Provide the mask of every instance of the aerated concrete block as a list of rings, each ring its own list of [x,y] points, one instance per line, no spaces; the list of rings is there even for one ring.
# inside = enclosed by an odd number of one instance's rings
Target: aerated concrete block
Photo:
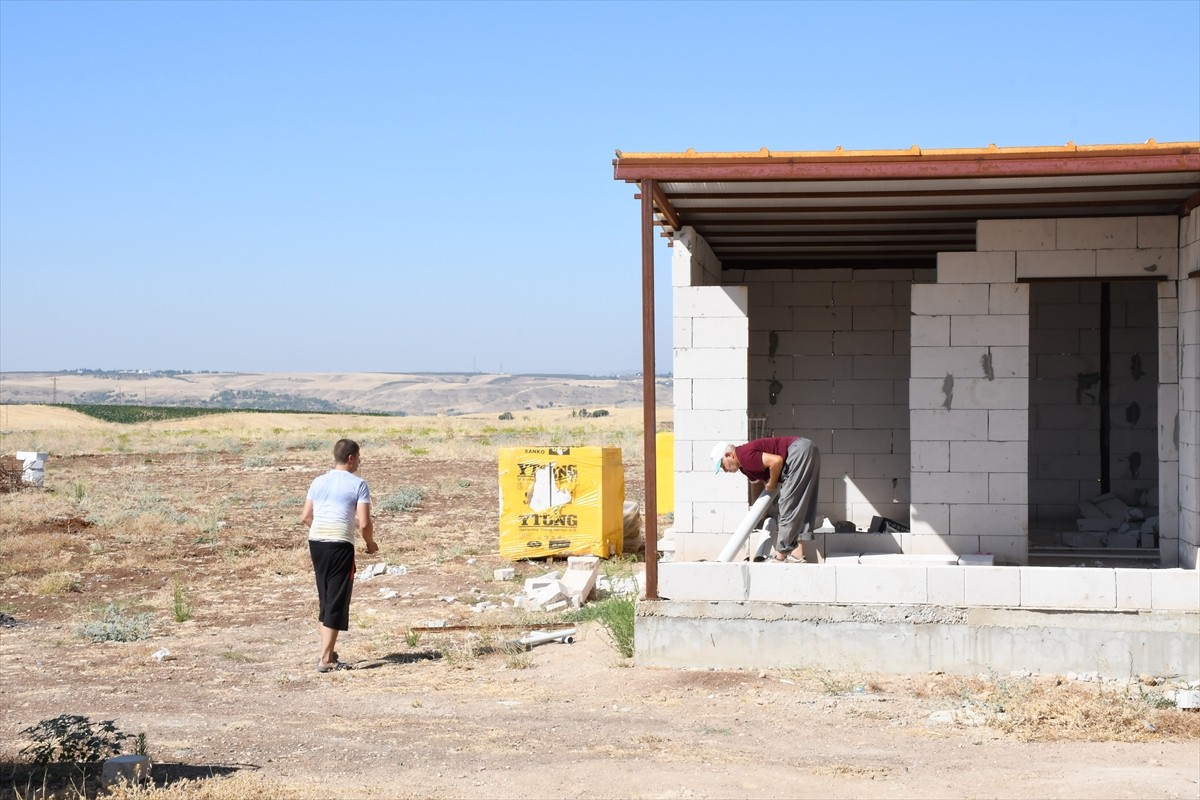
[[[747,569],[749,584],[747,600],[759,602],[790,603],[832,603],[836,601],[836,590],[835,569],[828,561],[824,564],[803,564],[759,562],[750,564]]]
[[[1113,569],[1037,567],[1020,567],[1020,590],[1022,607],[1076,609],[1110,609],[1116,607],[1116,579]]]
[[[926,603],[928,599],[926,567],[918,566],[871,566],[861,563],[857,565],[835,565],[837,603]]]
[[[1152,609],[1158,610],[1200,611],[1200,573],[1195,569],[1174,569],[1151,570],[1151,593]]]
[[[1054,250],[1056,246],[1057,223],[1055,219],[1008,219],[1004,220],[980,220],[977,224],[976,247],[979,252],[993,251]]]
[[[1152,608],[1151,571],[1144,569],[1118,568],[1113,570],[1115,574],[1116,586],[1116,607],[1123,610],[1128,609],[1134,609],[1143,610]]]
[[[660,597],[673,600],[729,601],[741,602],[747,599],[749,582],[746,569],[751,566],[759,568],[759,564],[706,562],[673,562],[660,565],[658,576],[658,592]]]
[[[1019,607],[1020,602],[1020,568],[992,566],[978,566],[970,568],[965,578],[965,597],[967,605]]]
[[[912,314],[918,316],[925,315],[986,314],[988,310],[989,294],[989,284],[951,284],[947,285],[929,284],[920,284],[912,286],[911,307]]]
[[[1179,246],[1179,239],[1180,223],[1176,216],[1143,216],[1137,218],[1137,248],[1170,248]]]
[[[1063,251],[1029,251],[1017,253],[1017,279],[1042,278],[1094,278],[1096,270],[1096,255],[1094,250],[1075,250]]]
[[[1057,220],[1056,243],[1057,250],[1092,250],[1126,248],[1136,248],[1138,237],[1138,217],[1090,217],[1088,218],[1063,218]]]
[[[945,252],[937,254],[937,272],[939,284],[971,283],[1012,283],[1015,279],[1015,247],[1012,251],[986,252]]]
[[[1101,250],[1097,252],[1096,273],[1098,277],[1164,277],[1170,280],[1176,279],[1178,271],[1178,251],[1172,248],[1144,249]]]
[[[965,593],[966,569],[957,566],[930,566],[927,571],[928,597],[928,602],[932,604],[955,606],[962,606],[965,602]]]

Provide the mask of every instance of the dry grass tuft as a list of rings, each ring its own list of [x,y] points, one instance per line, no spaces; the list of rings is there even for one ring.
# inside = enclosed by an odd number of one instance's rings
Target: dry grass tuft
[[[987,725],[1023,741],[1125,741],[1200,740],[1200,715],[1179,710],[1161,692],[1135,683],[1095,683],[1068,681],[1052,678],[1014,678],[989,681],[975,677],[948,681],[936,694],[955,696],[983,716]]]
[[[101,791],[94,780],[85,780],[77,776],[74,780],[35,781],[31,778],[22,783],[5,786],[6,794],[21,800],[51,797],[63,800],[81,800],[101,796],[111,800],[307,800],[313,793],[249,772],[238,772],[228,776],[199,779],[185,779],[161,785],[120,783]],[[321,793],[328,798],[338,794]]]
[[[82,577],[79,573],[67,572],[52,572],[43,576],[37,583],[37,594],[42,595],[56,595],[82,591]]]
[[[14,456],[2,456],[0,460],[0,494],[13,493],[19,491],[27,486],[22,479],[23,468],[21,463]]]

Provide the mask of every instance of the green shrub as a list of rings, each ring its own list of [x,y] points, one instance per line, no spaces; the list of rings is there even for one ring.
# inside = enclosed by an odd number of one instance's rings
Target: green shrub
[[[193,607],[192,603],[183,586],[177,578],[174,579],[173,603],[173,611],[176,622],[185,622],[191,619],[192,615]]]
[[[44,720],[24,730],[21,733],[34,741],[21,750],[21,754],[29,757],[40,766],[55,764],[88,764],[98,762],[109,756],[119,753],[121,742],[131,737],[118,730],[112,720],[94,723],[89,718],[77,715],[62,715],[56,718]]]
[[[419,506],[425,495],[424,489],[412,487],[404,487],[394,492],[376,503],[376,508],[381,511],[398,512],[412,511]]]
[[[81,624],[77,629],[77,634],[94,642],[103,642],[107,641],[128,642],[149,638],[151,617],[147,614],[130,615],[121,610],[115,603],[109,603],[102,611],[100,620]]]
[[[613,595],[604,599],[588,604],[577,610],[564,614],[563,619],[569,622],[578,622],[596,620],[609,632],[613,644],[623,657],[630,658],[634,655],[634,622],[635,600],[634,595]]]

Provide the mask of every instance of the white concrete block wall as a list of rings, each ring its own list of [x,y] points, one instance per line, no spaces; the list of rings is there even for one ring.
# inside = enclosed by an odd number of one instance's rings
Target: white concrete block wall
[[[1030,441],[1031,523],[1058,519],[1063,527],[1078,515],[1077,502],[1096,494],[1101,450],[1091,433],[1099,428],[1098,392],[1079,377],[1099,373],[1098,307],[1099,283],[1034,284],[1029,344],[1032,375],[1030,406],[1032,436]],[[1111,488],[1133,503],[1138,489],[1158,484],[1161,441],[1155,442],[1155,412],[1163,405],[1155,378],[1171,380],[1162,368],[1175,362],[1168,349],[1174,341],[1175,308],[1160,297],[1156,307],[1148,283],[1111,283],[1113,332],[1110,365],[1115,379],[1110,398]],[[1016,247],[1018,278],[1056,278],[1163,277],[1176,274],[1178,259],[1168,240],[1177,226],[1173,218],[1134,218],[1056,221],[1052,237],[1047,226],[1033,226],[1041,233],[1037,244],[1030,244],[1028,228],[1018,221],[1006,221],[991,232],[992,222],[980,223],[980,241],[990,248]],[[1141,381],[1130,377],[1139,362],[1145,364]],[[1026,239],[1018,241],[1013,231],[1024,232]]]
[[[1200,569],[1200,451],[1200,207],[1192,210],[1179,227],[1178,236],[1180,270],[1176,287],[1176,302],[1178,399],[1177,422],[1171,431],[1160,421],[1161,438],[1169,440],[1176,436],[1178,486],[1177,565],[1192,570]],[[1160,306],[1165,299],[1160,291]],[[1160,505],[1167,498],[1160,495]],[[1151,246],[1161,246],[1155,240]]]
[[[937,286],[913,286],[910,404],[911,533],[905,543],[905,553],[957,552],[978,553],[987,541],[1001,550],[1006,561],[1024,563],[1027,532],[1027,501],[1023,492],[1011,490],[1011,482],[1023,479],[1028,466],[1028,426],[1022,426],[1028,410],[1028,358],[1029,328],[1027,287],[1016,285],[1016,251],[939,254]],[[1039,226],[1007,226],[988,242],[992,247],[1009,238],[1031,247],[1054,240]],[[994,481],[1009,491],[991,490]]]
[[[906,492],[912,534],[904,542],[905,551],[944,552],[946,542],[985,549],[1021,564],[1027,557],[1027,528],[1013,531],[1032,503],[1067,508],[1096,486],[1078,472],[1097,453],[1077,435],[1096,424],[1074,401],[1081,386],[1069,379],[1046,382],[1046,402],[1030,408],[1031,354],[1058,362],[1067,375],[1086,373],[1100,347],[1096,334],[1082,324],[1081,292],[1098,291],[1098,278],[1160,277],[1158,303],[1148,310],[1137,302],[1119,306],[1123,345],[1141,350],[1147,330],[1156,334],[1159,378],[1178,380],[1178,427],[1158,423],[1157,446],[1142,466],[1145,481],[1158,471],[1160,510],[1174,529],[1176,552],[1163,562],[1195,565],[1200,530],[1179,505],[1200,503],[1195,431],[1197,367],[1197,279],[1188,275],[1200,268],[1200,222],[1195,213],[1181,225],[1169,217],[1074,220],[998,220],[979,223],[976,253],[942,254],[936,271],[789,270],[721,272],[703,240],[688,230],[672,266],[677,288],[693,289],[716,278],[745,293],[732,303],[746,322],[744,343],[738,319],[715,320],[697,328],[697,317],[723,316],[701,295],[676,294],[677,376],[677,428],[696,438],[682,445],[689,463],[700,465],[715,438],[700,441],[701,431],[729,430],[728,440],[744,440],[747,418],[765,418],[765,435],[797,433],[813,438],[837,476],[823,475],[821,516],[848,518],[877,513],[897,519],[894,506]],[[1055,297],[1058,285],[1039,284],[1045,329],[1030,326],[1031,287],[1025,280],[1081,278],[1075,297]],[[685,509],[700,501],[745,508],[744,485],[726,494],[727,483],[688,487],[703,497],[676,499]],[[878,475],[907,453],[910,476]],[[1040,470],[1039,497],[1030,497],[1027,470]],[[1170,410],[1169,388],[1145,402]],[[1143,447],[1122,430],[1114,437],[1123,448]],[[953,530],[983,520],[992,520],[985,532]],[[1173,471],[1158,469],[1171,451],[1180,454]],[[1139,386],[1116,411],[1144,398]],[[740,404],[738,382],[744,380],[748,396]],[[724,520],[730,515],[709,510],[704,517]],[[1074,439],[1076,453],[1061,452]],[[968,441],[988,445],[973,452]],[[1178,442],[1163,439],[1179,429]],[[689,525],[677,516],[677,531]]]
[[[864,529],[877,514],[905,523],[908,512],[908,381],[910,369],[909,291],[917,277],[911,269],[859,270],[854,269],[784,270],[749,271],[731,278],[746,282],[750,301],[749,416],[765,419],[764,435],[801,435],[812,439],[823,456],[817,517],[852,521]],[[932,271],[924,271],[920,279],[931,279]],[[986,313],[986,286],[981,301]]]
[[[721,266],[704,239],[688,228],[676,236],[672,253],[675,404],[675,557],[684,561],[714,558],[746,512],[746,487],[714,473],[708,456],[715,441],[741,439],[746,429],[746,395],[749,299],[746,287],[720,285]]]
[[[721,262],[716,257],[707,242],[690,227],[686,227],[675,236],[672,245],[672,287],[716,286],[721,284]]]
[[[1109,288],[1112,332],[1110,343],[1111,382],[1109,395],[1111,423],[1109,489],[1134,504],[1143,489],[1156,489],[1160,479],[1159,464],[1163,459],[1159,433],[1159,420],[1174,419],[1177,391],[1174,378],[1167,387],[1160,353],[1165,352],[1170,364],[1175,365],[1174,343],[1176,334],[1175,325],[1163,326],[1159,306],[1175,307],[1175,298],[1159,299],[1159,285],[1141,281],[1112,283]],[[1158,339],[1169,332],[1170,346],[1158,348]],[[1154,367],[1155,360],[1159,363],[1156,377]],[[1165,460],[1177,460],[1177,454]],[[1171,314],[1172,323],[1177,315]]]

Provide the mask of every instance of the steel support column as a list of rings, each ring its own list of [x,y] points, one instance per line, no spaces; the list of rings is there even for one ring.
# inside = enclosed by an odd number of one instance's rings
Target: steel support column
[[[643,397],[645,517],[646,600],[657,600],[657,562],[656,403],[654,263],[655,221],[654,216],[654,197],[657,187],[653,178],[641,181],[642,308],[643,336]]]

